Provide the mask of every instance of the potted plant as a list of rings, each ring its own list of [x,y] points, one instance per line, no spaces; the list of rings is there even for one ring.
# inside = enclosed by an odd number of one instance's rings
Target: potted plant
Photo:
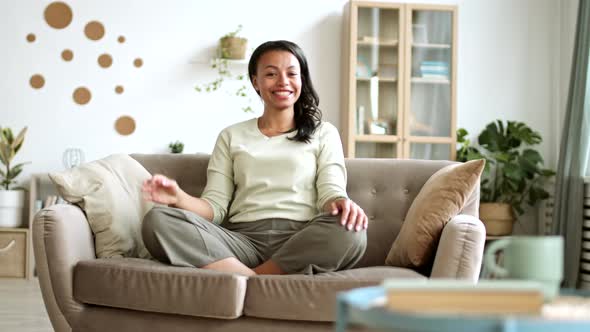
[[[183,152],[184,146],[184,145],[181,141],[177,140],[178,141],[172,142],[168,145],[170,146],[168,146],[172,154],[179,154]]]
[[[242,37],[238,37],[239,32],[242,30],[242,25],[240,24],[235,31],[230,32],[220,38],[219,43],[219,52],[220,58],[225,59],[229,59],[238,60],[245,59],[247,44],[248,40]]]
[[[27,129],[27,127],[23,128],[15,138],[10,128],[0,128],[0,161],[4,166],[0,171],[0,227],[18,227],[22,225],[22,216],[24,205],[24,191],[20,188],[13,187],[16,183],[15,178],[22,172],[23,166],[27,163],[22,163],[14,165],[12,163],[15,156],[22,146]]]
[[[246,91],[247,87],[245,83],[246,75],[242,74],[234,75],[230,68],[230,61],[244,59],[247,45],[247,39],[242,37],[236,37],[243,27],[240,24],[236,30],[227,34],[220,38],[218,49],[218,57],[212,60],[211,64],[211,68],[217,71],[218,75],[216,79],[210,82],[197,85],[194,89],[198,92],[213,92],[219,90],[225,80],[234,80],[242,82],[232,94],[238,97],[248,97]],[[248,105],[241,108],[245,112],[252,112],[251,99],[248,99]]]
[[[457,161],[464,161],[482,158],[486,159],[486,166],[481,178],[480,219],[485,223],[487,235],[504,235],[511,234],[516,215],[523,215],[525,205],[534,206],[537,202],[548,198],[549,194],[544,188],[544,183],[556,173],[543,167],[543,159],[539,153],[531,147],[542,142],[541,135],[522,122],[497,120],[488,124],[478,137],[478,144],[472,144],[467,138],[468,132],[462,128],[458,130],[457,135],[460,146],[457,152]]]

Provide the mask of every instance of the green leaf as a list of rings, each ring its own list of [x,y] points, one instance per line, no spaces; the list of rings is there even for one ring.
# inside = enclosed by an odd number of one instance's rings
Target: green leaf
[[[20,163],[13,166],[12,169],[13,172],[18,171],[19,174],[21,170],[22,170],[24,165],[29,164],[29,162],[23,162],[25,163]]]
[[[503,152],[498,152],[494,154],[495,159],[499,162],[507,163],[513,159],[513,155],[509,153]]]
[[[468,132],[467,130],[463,128],[459,128],[457,131],[457,142],[461,143],[465,142],[465,138],[468,134]]]
[[[11,180],[16,178],[22,171],[22,167],[20,168],[14,168],[9,171],[7,175],[7,178]]]
[[[495,123],[491,123],[486,126],[484,131],[478,136],[478,143],[486,149],[491,152],[498,151],[502,139],[497,127],[496,127]]]
[[[521,170],[518,166],[519,165],[510,164],[506,164],[503,169],[505,177],[509,179],[517,180],[517,181],[523,178],[523,174]]]
[[[0,142],[0,162],[1,160],[2,164],[7,165],[9,164],[12,158],[10,156],[10,150],[8,144],[4,142]]]
[[[475,148],[473,147],[469,147],[466,152],[466,159],[468,160],[485,159],[483,155]]]
[[[14,141],[11,146],[15,153],[19,151],[24,141],[25,136],[27,131],[27,127],[25,126],[19,133]]]
[[[539,164],[543,164],[543,159],[539,152],[536,151],[531,149],[524,149],[522,153],[522,158],[530,164],[535,165]]]
[[[3,141],[9,145],[11,145],[14,139],[13,134],[11,129],[7,127],[6,127],[2,129],[1,133],[2,137],[2,141]]]

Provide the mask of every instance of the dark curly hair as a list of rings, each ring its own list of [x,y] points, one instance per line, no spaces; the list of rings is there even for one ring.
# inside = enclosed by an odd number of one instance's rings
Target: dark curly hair
[[[309,72],[307,61],[303,52],[299,46],[292,42],[284,40],[269,41],[262,44],[255,49],[250,59],[248,66],[248,72],[251,83],[253,83],[253,78],[256,74],[259,60],[262,55],[270,51],[285,51],[289,52],[295,56],[300,63],[302,86],[301,93],[299,98],[294,105],[294,117],[297,134],[290,139],[297,141],[308,143],[311,141],[311,137],[321,122],[322,114],[319,108],[319,97],[313,86]]]

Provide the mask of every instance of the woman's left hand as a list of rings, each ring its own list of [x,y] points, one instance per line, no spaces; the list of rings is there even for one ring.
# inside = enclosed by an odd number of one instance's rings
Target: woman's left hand
[[[345,198],[341,198],[329,203],[327,207],[327,211],[332,215],[337,215],[341,212],[341,217],[340,221],[341,225],[347,228],[347,230],[353,230],[358,231],[362,230],[367,229],[368,225],[368,219],[363,209],[359,207],[356,203],[351,200]]]

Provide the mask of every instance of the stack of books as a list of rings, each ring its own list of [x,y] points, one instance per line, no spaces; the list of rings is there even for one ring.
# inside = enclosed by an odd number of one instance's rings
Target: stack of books
[[[410,280],[388,279],[383,283],[387,296],[386,307],[394,311],[407,313],[472,315],[483,316],[506,315],[540,315],[543,309],[544,299],[541,284],[537,282],[512,280],[484,280],[474,283],[469,281],[436,279],[426,280]]]
[[[420,67],[421,76],[425,78],[444,79],[449,79],[449,67],[447,63],[443,61],[422,61]]]

